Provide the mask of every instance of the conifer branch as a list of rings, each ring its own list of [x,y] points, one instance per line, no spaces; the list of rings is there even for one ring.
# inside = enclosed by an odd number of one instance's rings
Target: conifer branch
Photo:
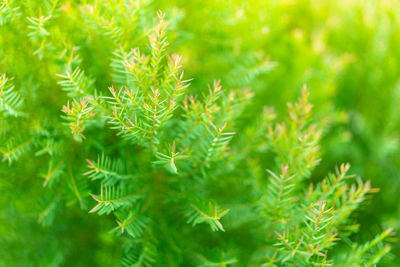
[[[68,124],[75,138],[79,139],[86,139],[83,133],[85,127],[84,125],[86,121],[95,115],[93,112],[94,108],[92,106],[88,106],[88,98],[81,98],[79,102],[74,99],[70,107],[69,101],[65,107],[64,105],[62,111],[67,115],[63,117],[69,122]]]
[[[191,223],[194,226],[200,223],[207,223],[211,227],[212,231],[218,231],[216,230],[226,231],[220,221],[220,219],[228,213],[230,209],[226,210],[218,211],[219,207],[211,202],[207,203],[209,204],[203,203],[195,204],[191,204],[187,209],[186,213],[185,213],[188,218],[187,223]]]
[[[9,116],[13,116],[16,117],[21,116],[25,116],[25,115],[21,110],[21,109],[23,102],[22,96],[15,90],[15,88],[10,82],[13,78],[10,79],[6,77],[6,74],[2,74],[4,75],[0,75],[0,113],[4,113]]]

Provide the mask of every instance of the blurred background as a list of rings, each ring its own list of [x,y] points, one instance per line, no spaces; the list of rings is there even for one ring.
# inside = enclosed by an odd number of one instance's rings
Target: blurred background
[[[286,103],[297,99],[302,85],[306,84],[311,93],[311,99],[317,116],[328,124],[322,143],[322,162],[313,175],[317,181],[341,162],[350,162],[353,173],[371,181],[373,187],[380,188],[380,192],[374,194],[359,214],[364,238],[371,238],[377,231],[391,227],[398,230],[400,225],[400,145],[399,141],[400,125],[400,2],[391,0],[339,0],[333,1],[309,0],[229,1],[167,1],[160,4],[160,8],[168,10],[169,14],[178,18],[176,41],[172,43],[183,57],[186,76],[195,78],[192,83],[194,88],[205,88],[212,79],[220,79],[224,88],[249,87],[256,92],[254,109],[260,111],[264,105],[273,106],[279,115],[285,115]],[[400,266],[400,244],[396,238],[392,238],[394,266]]]
[[[357,215],[361,225],[359,237],[361,242],[373,238],[377,233],[390,227],[398,231],[400,224],[400,1],[392,0],[267,0],[223,0],[155,0],[143,7],[155,19],[157,10],[163,10],[170,21],[169,35],[170,51],[182,55],[186,78],[193,78],[191,89],[192,93],[201,93],[215,80],[220,80],[224,89],[247,87],[254,91],[256,96],[249,115],[260,113],[264,106],[273,106],[280,117],[286,116],[286,103],[296,100],[304,83],[308,87],[316,116],[326,127],[322,141],[322,161],[311,178],[318,181],[342,162],[349,162],[352,167],[351,172],[371,181],[373,187],[381,188],[379,192],[372,196]],[[22,266],[25,258],[42,264],[33,266],[53,266],[58,262],[66,262],[68,266],[113,266],[118,260],[117,246],[107,233],[113,223],[110,218],[89,216],[78,207],[67,209],[63,212],[56,228],[43,228],[37,224],[40,204],[32,204],[38,202],[37,195],[44,191],[41,180],[37,176],[40,158],[26,163],[24,168],[0,167],[0,175],[8,178],[0,183],[1,195],[0,233],[4,233],[0,242],[0,267],[4,262]],[[0,42],[0,47],[8,47],[7,54],[0,48],[0,69],[16,73],[28,81],[33,73],[39,78],[48,73],[60,73],[56,67],[34,60],[35,64],[20,59],[34,53],[40,56],[41,50],[36,50],[15,38],[19,33],[0,29]],[[108,69],[101,57],[112,46],[95,35],[88,34],[84,36],[72,36],[72,39],[87,38],[86,46],[81,47],[83,69],[95,75],[97,88],[107,88],[109,78]],[[61,106],[66,102],[64,97],[55,94],[45,94],[35,105],[45,105],[56,111],[52,118],[59,122]],[[57,81],[55,77],[43,79],[40,89],[28,83],[24,85],[29,93],[54,89]],[[400,266],[400,244],[396,236],[392,241],[392,266]],[[33,4],[27,10],[50,7],[49,1],[25,1]],[[42,261],[41,250],[53,255],[51,264]],[[65,31],[74,31],[76,26],[65,21]],[[60,1],[61,10],[71,9]],[[95,41],[102,43],[102,47],[95,47]],[[87,257],[81,257],[82,250],[88,253]],[[11,64],[7,56],[16,60]],[[75,1],[80,4],[93,1]],[[70,12],[78,17],[80,12]],[[109,258],[110,250],[115,257]],[[64,34],[55,31],[55,36]]]

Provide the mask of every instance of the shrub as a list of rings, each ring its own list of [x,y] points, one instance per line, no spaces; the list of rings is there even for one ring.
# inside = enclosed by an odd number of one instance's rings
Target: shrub
[[[369,182],[349,174],[349,164],[342,164],[324,178],[310,176],[321,160],[320,141],[327,128],[326,121],[313,117],[307,89],[303,88],[297,102],[288,104],[288,116],[278,123],[274,109],[265,107],[261,113],[253,110],[254,93],[248,89],[223,89],[222,82],[216,81],[205,90],[191,87],[189,79],[184,75],[180,56],[172,53],[167,40],[167,26],[177,21],[158,12],[158,22],[154,23],[154,11],[146,3],[114,0],[94,3],[4,1],[1,5],[1,66],[0,87],[1,139],[0,151],[4,161],[1,171],[2,208],[1,215],[6,224],[1,226],[2,258],[6,266],[78,265],[125,266],[292,266],[375,266],[391,248],[384,240],[391,234],[391,229],[376,234],[375,238],[360,244],[355,237],[360,226],[354,213],[371,193],[376,191]],[[246,83],[273,66],[265,61],[258,69],[247,73],[237,84]]]

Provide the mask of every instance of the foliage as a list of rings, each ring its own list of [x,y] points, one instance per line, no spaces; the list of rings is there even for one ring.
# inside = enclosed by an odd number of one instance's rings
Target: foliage
[[[398,182],[392,181],[400,171],[397,167],[399,146],[396,137],[399,127],[398,104],[398,57],[396,33],[399,26],[396,3],[389,8],[387,2],[327,1],[229,1],[175,1],[116,0],[94,1],[29,1],[5,0],[0,3],[0,149],[3,161],[0,170],[1,209],[0,266],[368,266],[398,264],[399,260],[393,229],[398,230],[396,198],[391,190],[398,190]],[[340,164],[330,173],[331,167],[348,160],[355,167],[352,172],[371,178],[371,182],[350,173],[350,164]],[[379,107],[382,117],[375,114]]]

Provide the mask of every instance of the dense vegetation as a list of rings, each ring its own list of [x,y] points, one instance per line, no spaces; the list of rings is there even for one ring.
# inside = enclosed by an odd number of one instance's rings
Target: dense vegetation
[[[388,0],[382,1],[341,0],[337,1],[153,1],[115,0],[93,1],[49,0],[35,1],[1,0],[0,5],[0,152],[3,160],[0,166],[0,266],[399,266],[400,245],[396,236],[399,227],[400,153],[399,135],[400,125],[400,3]]]

